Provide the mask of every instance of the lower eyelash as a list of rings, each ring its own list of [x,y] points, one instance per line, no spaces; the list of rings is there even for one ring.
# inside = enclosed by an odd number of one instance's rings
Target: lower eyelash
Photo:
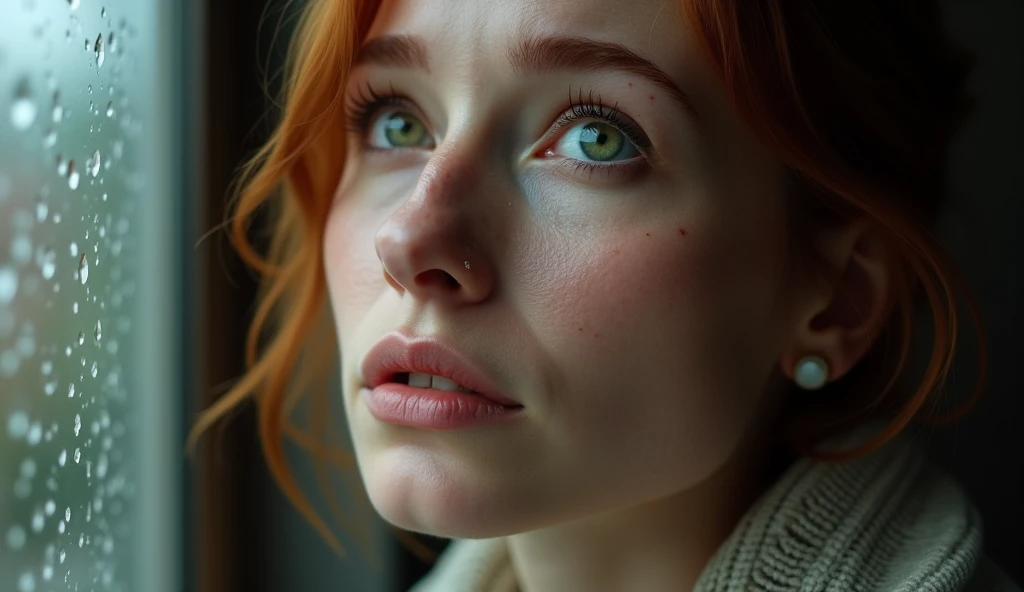
[[[633,169],[637,164],[634,160],[605,163],[590,162],[578,160],[569,157],[565,157],[561,160],[565,166],[569,167],[573,174],[577,174],[582,170],[586,170],[588,181],[592,176],[595,171],[608,176],[618,173],[624,173]]]

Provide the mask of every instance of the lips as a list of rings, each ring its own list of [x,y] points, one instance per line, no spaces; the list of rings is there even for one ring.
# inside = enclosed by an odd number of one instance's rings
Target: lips
[[[483,397],[505,406],[522,407],[519,403],[503,393],[494,385],[485,372],[481,371],[471,359],[451,346],[433,338],[411,338],[399,332],[392,332],[381,339],[368,351],[361,365],[362,377],[367,386],[372,389],[389,382],[397,382],[397,374],[416,372],[441,376],[477,393]]]

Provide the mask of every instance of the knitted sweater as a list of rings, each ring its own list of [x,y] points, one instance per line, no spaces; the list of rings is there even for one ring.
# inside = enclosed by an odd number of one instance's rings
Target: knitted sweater
[[[927,462],[925,454],[903,434],[867,456],[839,464],[818,463],[802,459],[791,465],[777,482],[757,499],[706,565],[693,591],[697,592],[800,591],[841,592],[845,591],[1022,592],[983,552],[981,519],[978,511],[955,480]],[[519,592],[504,537],[480,540],[460,539],[452,542],[432,569],[410,592]],[[822,445],[826,449],[846,449],[874,433],[863,427]]]

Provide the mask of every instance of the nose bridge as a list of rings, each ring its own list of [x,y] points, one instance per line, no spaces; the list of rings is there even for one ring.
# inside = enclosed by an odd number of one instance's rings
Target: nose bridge
[[[489,234],[493,228],[489,220],[488,206],[484,202],[496,197],[484,187],[487,174],[483,155],[474,133],[455,133],[438,146],[422,169],[406,201],[385,220],[378,230],[375,238],[377,253],[393,286],[407,289],[422,297],[432,294],[448,294],[453,284],[461,286],[462,298],[480,298],[487,294],[493,274]]]
[[[426,164],[419,177],[410,200],[424,206],[434,207],[436,206],[467,207],[471,199],[472,187],[478,183],[484,167],[482,152],[479,148],[475,149],[469,145],[474,141],[461,132],[441,143]]]

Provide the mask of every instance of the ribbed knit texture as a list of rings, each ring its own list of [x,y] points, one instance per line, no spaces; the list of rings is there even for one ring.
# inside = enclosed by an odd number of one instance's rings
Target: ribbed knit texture
[[[816,463],[803,459],[790,466],[779,480],[754,503],[707,564],[693,591],[698,592],[843,592],[847,591],[942,592],[975,589],[965,587],[983,557],[981,517],[956,481],[929,464],[923,452],[902,435],[866,457],[838,464]],[[409,592],[516,592],[517,587],[504,538],[477,540],[455,540],[427,576]],[[848,449],[876,433],[865,426],[820,446],[824,449]],[[1006,590],[1017,589],[1007,582]]]

